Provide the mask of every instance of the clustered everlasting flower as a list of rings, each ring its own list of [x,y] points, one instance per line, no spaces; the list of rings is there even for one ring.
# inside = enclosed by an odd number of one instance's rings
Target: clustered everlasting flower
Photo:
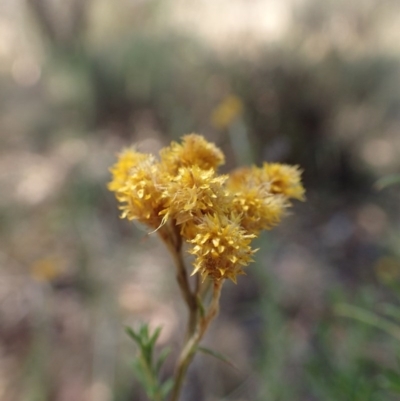
[[[270,229],[278,224],[291,204],[290,199],[304,200],[304,189],[301,183],[301,171],[296,166],[274,163],[264,163],[262,167],[249,167],[236,169],[229,175],[217,175],[217,168],[225,162],[222,151],[199,135],[191,134],[183,137],[181,145],[175,142],[161,150],[159,161],[153,155],[140,153],[134,149],[126,149],[119,155],[117,163],[111,168],[112,178],[108,188],[115,193],[122,212],[121,217],[130,220],[136,220],[148,226],[152,231],[161,230],[167,225],[175,228],[181,237],[188,245],[188,252],[195,257],[193,274],[200,273],[203,279],[209,277],[214,280],[229,279],[236,282],[237,275],[243,274],[243,267],[249,265],[256,250],[251,247],[252,240],[259,235],[260,231]]]

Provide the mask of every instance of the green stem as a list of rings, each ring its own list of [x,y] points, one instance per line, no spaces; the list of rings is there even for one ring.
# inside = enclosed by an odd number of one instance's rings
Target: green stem
[[[176,277],[182,295],[189,310],[189,319],[188,323],[187,336],[191,336],[195,330],[197,322],[198,308],[196,296],[191,290],[187,273],[182,254],[182,242],[179,233],[175,228],[175,230],[170,225],[167,229],[159,231],[159,234],[163,241],[166,245],[170,252],[177,268],[177,273]]]
[[[222,281],[214,281],[213,296],[207,313],[204,317],[200,319],[197,329],[188,340],[183,348],[179,357],[175,374],[174,386],[172,390],[171,401],[178,401],[182,387],[183,382],[187,372],[187,370],[195,354],[199,344],[211,322],[216,316],[218,314],[220,293],[221,291]]]
[[[222,281],[213,281],[213,296],[209,306],[208,311],[204,316],[199,316],[199,306],[197,298],[202,296],[207,288],[209,283],[203,286],[199,278],[197,279],[194,291],[191,290],[186,268],[182,255],[182,240],[177,226],[172,222],[162,227],[158,232],[161,238],[171,253],[177,268],[177,279],[180,290],[189,310],[189,316],[187,329],[186,342],[178,359],[177,365],[174,377],[174,384],[172,390],[171,401],[178,401],[187,370],[197,350],[199,344],[211,322],[218,313]]]
[[[142,353],[140,360],[141,363],[146,376],[149,387],[147,388],[155,390],[152,396],[152,401],[162,401],[162,397],[160,392],[158,380],[157,379],[154,375],[154,373],[146,358],[144,354]],[[149,393],[148,396],[150,397]]]

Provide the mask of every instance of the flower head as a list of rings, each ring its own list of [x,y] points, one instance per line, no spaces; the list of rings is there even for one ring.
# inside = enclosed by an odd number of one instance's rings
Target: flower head
[[[235,171],[231,174],[227,183],[227,188],[233,195],[233,207],[236,213],[241,216],[241,224],[243,228],[249,232],[257,234],[262,230],[266,229],[270,229],[279,223],[288,205],[288,201],[284,196],[272,194],[270,182],[261,180],[256,168],[242,168]]]
[[[300,200],[304,200],[304,189],[301,183],[301,172],[298,166],[293,166],[285,164],[273,163],[264,163],[264,164],[261,170],[261,178],[271,183],[270,191],[274,194],[281,194],[289,198],[292,198]]]
[[[170,174],[175,175],[181,167],[187,167],[196,166],[202,169],[207,170],[212,169],[216,170],[218,166],[224,163],[225,159],[223,153],[214,144],[207,141],[200,135],[192,134],[182,137],[182,145],[172,141],[170,146],[161,150],[160,154],[162,164]]]
[[[110,169],[112,176],[112,181],[108,184],[108,188],[110,191],[117,192],[120,188],[124,186],[132,168],[142,161],[146,160],[150,156],[136,151],[132,148],[127,148],[122,151],[118,156],[118,161]]]
[[[227,207],[225,196],[226,191],[222,188],[228,176],[217,176],[213,169],[206,170],[202,169],[196,165],[189,167],[183,167],[179,168],[177,175],[171,177],[170,181],[165,183],[163,195],[166,202],[166,207],[162,213],[174,219],[177,224],[187,223],[190,220],[195,220],[207,213],[214,213],[222,210],[223,206]]]
[[[162,221],[160,214],[164,207],[164,202],[160,188],[159,181],[161,177],[159,164],[155,162],[154,156],[147,155],[146,159],[140,161],[134,166],[130,170],[129,174],[124,183],[116,191],[116,197],[119,202],[122,213],[121,217],[130,220],[137,220],[153,228],[158,228]]]
[[[197,225],[197,233],[195,237],[188,242],[194,246],[188,251],[192,254],[196,256],[193,274],[199,271],[203,278],[209,277],[215,280],[228,278],[235,282],[237,275],[244,274],[242,267],[248,265],[252,260],[252,256],[255,251],[251,249],[250,242],[255,236],[245,232],[240,225],[238,217],[233,217],[229,220],[227,216],[221,215],[213,215],[207,214],[202,219],[201,223]]]
[[[286,209],[290,206],[290,198],[304,199],[304,189],[301,184],[300,177],[301,172],[296,166],[292,166],[275,163],[264,163],[263,167],[259,168],[255,166],[251,167],[240,168],[231,173],[227,184],[227,188],[233,195],[233,203],[236,213],[240,213],[242,217],[242,226],[250,232],[258,234],[261,230],[270,229],[279,223],[284,214]]]
[[[283,216],[288,205],[287,200],[281,196],[273,196],[265,192],[262,187],[255,187],[237,193],[233,200],[233,207],[236,212],[241,214],[241,225],[248,232],[257,234],[263,230],[268,230],[279,224]]]

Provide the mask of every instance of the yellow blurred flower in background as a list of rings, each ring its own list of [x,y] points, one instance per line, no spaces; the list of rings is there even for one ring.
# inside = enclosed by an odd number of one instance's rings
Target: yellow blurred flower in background
[[[38,281],[45,282],[50,282],[58,277],[62,274],[64,270],[62,262],[60,258],[53,256],[49,256],[36,260],[30,267],[32,277]]]
[[[391,283],[398,281],[400,277],[400,259],[393,257],[386,256],[379,258],[375,265],[375,269],[378,277],[382,282]]]
[[[234,95],[229,95],[215,108],[211,116],[211,121],[214,126],[219,129],[223,129],[229,127],[235,120],[238,117],[243,114],[243,104],[241,100],[238,96]]]

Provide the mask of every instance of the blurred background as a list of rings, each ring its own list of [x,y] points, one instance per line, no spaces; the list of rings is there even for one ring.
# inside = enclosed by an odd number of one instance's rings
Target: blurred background
[[[116,201],[106,187],[110,167],[123,147],[136,143],[141,151],[154,152],[186,133],[198,132],[217,144],[227,155],[223,173],[239,165],[276,161],[301,165],[308,201],[296,204],[282,225],[259,238],[257,258],[237,284],[225,283],[220,314],[204,343],[227,356],[237,369],[207,355],[198,355],[189,373],[182,400],[269,401],[383,401],[400,399],[391,391],[400,388],[397,360],[400,328],[395,323],[400,315],[399,297],[400,263],[400,186],[377,186],[377,180],[400,172],[400,3],[395,0],[324,0],[197,0],[4,0],[0,1],[0,357],[0,400],[5,401],[143,401],[147,398],[133,376],[132,364],[137,348],[124,332],[124,326],[138,327],[141,321],[163,326],[160,345],[170,344],[173,348],[162,375],[169,376],[183,335],[186,312],[175,283],[173,262],[156,235],[147,235],[143,228],[119,219]]]

